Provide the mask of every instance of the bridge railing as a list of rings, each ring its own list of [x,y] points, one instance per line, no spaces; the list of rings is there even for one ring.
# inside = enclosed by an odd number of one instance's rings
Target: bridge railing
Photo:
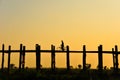
[[[51,69],[54,71],[56,67],[56,60],[55,62],[56,58],[55,55],[58,53],[65,53],[66,55],[66,69],[69,70],[70,70],[70,54],[73,53],[79,53],[83,54],[82,62],[83,68],[83,70],[86,70],[86,55],[89,53],[97,53],[98,55],[98,70],[103,70],[103,54],[109,54],[113,55],[113,64],[114,70],[118,71],[118,56],[120,53],[120,51],[118,51],[118,47],[116,44],[115,47],[110,50],[112,51],[103,51],[103,46],[101,45],[98,46],[98,50],[96,51],[87,51],[86,49],[86,45],[83,45],[83,49],[81,50],[76,51],[74,50],[70,50],[68,45],[67,47],[66,45],[66,50],[62,51],[64,50],[55,50],[55,46],[53,45],[51,45],[51,50],[41,50],[41,46],[38,44],[35,45],[35,49],[31,50],[26,50],[26,46],[25,46],[22,44],[20,44],[20,49],[18,50],[11,50],[11,46],[8,46],[8,50],[5,50],[5,47],[3,43],[2,48],[0,51],[1,55],[2,53],[2,59],[1,68],[3,71],[4,67],[4,60],[5,62],[4,58],[5,60],[4,56],[6,56],[3,54],[7,53],[8,55],[8,72],[10,69],[10,62],[11,54],[18,53],[19,53],[19,70],[24,69],[25,67],[25,55],[29,53],[35,53],[36,55],[36,70],[40,70],[41,68],[41,54],[46,53],[50,53],[51,55]]]

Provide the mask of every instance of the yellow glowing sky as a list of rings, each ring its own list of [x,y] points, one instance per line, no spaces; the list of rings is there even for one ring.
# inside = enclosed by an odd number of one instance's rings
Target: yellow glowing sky
[[[103,46],[104,50],[111,50],[111,49],[115,44],[120,45],[120,37],[119,39],[120,29],[120,0],[0,0],[0,42],[1,46],[4,42],[5,46],[12,45],[12,49],[19,49],[19,44],[22,43],[26,45],[27,49],[35,49],[34,45],[37,43],[41,44],[42,49],[50,49],[51,44],[54,44],[57,48],[60,44],[60,40],[64,40],[65,44],[70,45],[70,49],[75,50],[80,50],[82,49],[82,45],[87,45],[87,49],[90,50],[97,50],[97,45],[101,44],[105,45]],[[77,68],[77,64],[82,64],[82,55],[76,54],[71,54],[71,65],[72,65]],[[35,58],[34,54],[32,54],[26,56],[26,66],[29,66],[34,67],[35,65]],[[87,56],[87,63],[91,63],[92,67],[96,67],[97,63],[97,54],[93,55],[93,54]],[[65,67],[65,55],[61,54],[59,55],[58,53],[57,58],[57,67]],[[46,67],[50,67],[50,53],[49,55],[45,54],[43,54],[42,61],[42,65]],[[104,65],[111,66],[112,66],[112,57],[111,55],[107,56],[105,54],[104,59]],[[18,55],[12,55],[13,58],[11,63],[15,63],[17,67],[18,65]],[[7,64],[7,59],[6,62]]]

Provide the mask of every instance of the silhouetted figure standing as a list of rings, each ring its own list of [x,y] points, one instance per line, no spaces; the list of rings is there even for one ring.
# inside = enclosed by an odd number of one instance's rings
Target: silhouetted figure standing
[[[61,42],[61,47],[60,47],[62,51],[66,50],[64,48],[64,43],[62,39]]]

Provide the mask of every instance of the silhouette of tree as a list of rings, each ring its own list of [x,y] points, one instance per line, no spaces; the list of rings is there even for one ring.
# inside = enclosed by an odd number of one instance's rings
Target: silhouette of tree
[[[104,70],[107,70],[109,68],[106,66],[104,66]]]
[[[73,69],[73,66],[70,66],[70,69]]]
[[[42,68],[42,65],[40,63],[40,68]]]
[[[91,68],[91,64],[86,64],[86,68],[89,69]]]
[[[82,67],[82,65],[78,64],[78,68],[81,69]]]
[[[10,69],[11,69],[15,68],[15,64],[10,64]]]
[[[110,67],[111,70],[114,70],[114,67]]]
[[[27,69],[29,69],[28,65],[26,68]]]

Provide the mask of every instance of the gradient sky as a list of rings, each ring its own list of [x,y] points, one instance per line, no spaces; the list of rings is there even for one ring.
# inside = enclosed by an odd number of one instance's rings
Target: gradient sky
[[[117,44],[119,47],[120,43],[120,37],[119,39],[120,29],[120,0],[0,0],[0,43],[2,46],[3,42],[6,46],[6,50],[8,45],[12,45],[12,49],[19,49],[19,44],[22,43],[26,45],[27,49],[35,49],[34,44],[38,43],[41,45],[42,49],[50,49],[51,44],[53,44],[57,47],[59,47],[61,39],[62,41],[63,39],[66,45],[70,45],[70,49],[75,50],[81,50],[83,45],[85,44],[87,46],[87,50],[97,50],[97,46],[102,43],[104,46],[103,45],[104,50],[111,50],[112,47]],[[78,54],[71,54],[71,65],[72,65],[77,68],[77,64],[82,64],[82,55]],[[87,63],[91,63],[93,68],[97,66],[97,54],[87,55]],[[26,66],[30,66],[34,67],[35,65],[35,58],[34,54],[32,54],[26,56]],[[65,62],[65,55],[61,54],[57,56],[57,66],[60,67],[64,67],[66,63],[62,63]],[[50,53],[49,55],[45,54],[43,54],[42,61],[42,65],[46,67],[50,67]],[[104,61],[104,65],[111,66],[112,66],[112,56],[110,55],[106,56],[105,54]],[[15,58],[11,60],[13,64],[14,63],[18,65],[18,55],[11,55]]]

